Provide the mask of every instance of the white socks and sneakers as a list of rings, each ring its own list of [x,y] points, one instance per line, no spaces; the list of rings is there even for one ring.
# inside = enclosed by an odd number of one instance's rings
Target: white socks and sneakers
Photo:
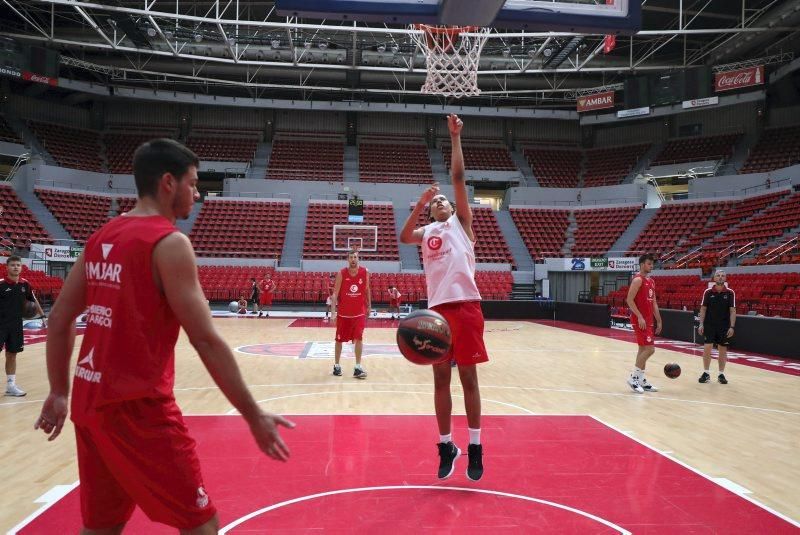
[[[7,375],[7,384],[5,394],[6,396],[19,397],[25,396],[26,392],[21,389],[16,385],[15,380],[15,374],[13,375]]]

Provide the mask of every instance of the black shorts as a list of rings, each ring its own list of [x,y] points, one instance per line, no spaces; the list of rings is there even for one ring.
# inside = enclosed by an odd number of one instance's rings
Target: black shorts
[[[259,303],[260,298],[260,294],[258,293],[253,293],[251,296],[251,301],[253,305],[258,305]]]
[[[4,349],[11,353],[19,353],[23,351],[24,347],[24,338],[22,325],[21,321],[18,325],[12,326],[6,326],[0,325],[0,350]]]
[[[710,325],[708,326],[704,325],[704,332],[705,344],[714,344],[724,346],[728,346],[731,340],[730,338],[727,338],[727,332],[729,327],[725,325]]]

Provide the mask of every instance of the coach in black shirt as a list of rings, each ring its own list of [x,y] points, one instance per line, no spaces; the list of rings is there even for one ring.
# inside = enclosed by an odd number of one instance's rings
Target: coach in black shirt
[[[17,353],[23,352],[24,340],[22,325],[23,306],[25,301],[30,301],[36,304],[38,314],[43,316],[43,312],[33,293],[30,283],[26,280],[20,277],[22,262],[19,256],[10,256],[6,262],[7,272],[5,278],[0,279],[0,350],[5,346],[6,354],[5,369],[7,376],[5,395],[17,397],[23,396],[27,393],[16,385],[16,359]]]
[[[700,326],[698,330],[699,334],[704,336],[704,352],[703,356],[704,370],[699,379],[700,384],[710,382],[710,367],[712,346],[716,345],[718,349],[718,362],[719,370],[718,381],[722,384],[728,384],[724,371],[727,360],[727,347],[734,333],[734,328],[736,320],[735,293],[726,284],[726,275],[724,270],[716,270],[714,277],[714,284],[704,291],[700,312]]]

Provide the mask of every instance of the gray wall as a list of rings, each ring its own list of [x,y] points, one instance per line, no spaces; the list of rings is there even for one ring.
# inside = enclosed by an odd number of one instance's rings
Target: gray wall
[[[691,198],[733,196],[765,192],[765,181],[769,176],[772,188],[785,187],[792,185],[800,184],[800,164],[790,167],[766,173],[757,173],[741,175],[732,175],[693,179],[689,184],[689,194]],[[746,188],[752,188],[745,191]]]
[[[620,204],[627,203],[647,203],[647,187],[642,184],[623,184],[623,185],[576,189],[566,188],[539,188],[517,187],[507,190],[504,205],[526,204],[531,205],[560,206],[568,207],[577,204],[577,193],[581,191],[581,204],[586,205]]]

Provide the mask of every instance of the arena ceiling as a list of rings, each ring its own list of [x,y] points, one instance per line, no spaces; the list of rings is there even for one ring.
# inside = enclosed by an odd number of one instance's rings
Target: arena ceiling
[[[104,0],[0,0],[0,36],[60,51],[61,57],[60,75],[73,79],[97,81],[117,86],[200,92],[218,95],[300,99],[405,102],[444,102],[443,98],[419,94],[425,76],[424,59],[403,25],[298,19],[279,16],[271,1]],[[616,86],[633,73],[661,72],[698,66],[736,66],[756,59],[783,64],[800,52],[800,3],[796,0],[643,0],[643,30],[633,37],[618,37],[616,47],[609,55],[602,52],[603,36],[493,30],[482,55],[478,81],[483,95],[464,102],[472,105],[553,107],[573,105],[577,96]]]

